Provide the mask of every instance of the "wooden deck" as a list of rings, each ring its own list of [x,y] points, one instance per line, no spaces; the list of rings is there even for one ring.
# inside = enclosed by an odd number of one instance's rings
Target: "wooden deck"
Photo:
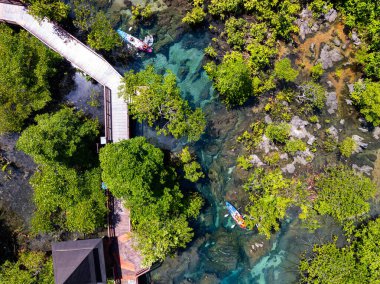
[[[90,76],[104,86],[105,114],[105,129],[106,143],[116,142],[130,138],[129,133],[129,125],[128,108],[124,100],[118,97],[118,89],[121,83],[122,76],[101,56],[54,23],[45,20],[40,22],[35,19],[29,14],[24,6],[20,6],[20,2],[13,0],[0,0],[0,20],[14,24],[19,25],[29,32],[50,48],[58,53],[70,62],[74,66]],[[141,269],[141,256],[132,248],[131,229],[129,211],[123,206],[122,201],[110,197],[108,200],[108,206],[112,211],[108,219],[109,228],[108,232],[109,236],[116,241],[116,247],[118,247],[118,264],[116,268],[120,273],[117,273],[115,282],[128,284],[137,283],[137,277],[150,269]]]

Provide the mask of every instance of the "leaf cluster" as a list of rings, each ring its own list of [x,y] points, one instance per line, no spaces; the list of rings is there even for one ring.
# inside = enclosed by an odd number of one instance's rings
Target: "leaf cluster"
[[[60,59],[58,55],[51,51],[36,39],[25,31],[15,32],[9,27],[4,24],[0,24],[0,56],[1,60],[0,77],[0,133],[21,131],[25,120],[35,112],[44,108],[49,101],[51,101],[50,85],[49,81],[56,72],[55,68]]]
[[[155,73],[153,66],[148,66],[146,69],[137,73],[130,71],[125,74],[119,95],[129,102],[128,104],[131,115],[140,122],[146,121],[149,126],[155,126],[159,134],[162,133],[166,135],[170,134],[177,138],[187,136],[189,141],[197,141],[203,133],[206,126],[205,116],[200,108],[192,110],[187,101],[181,98],[180,91],[177,85],[176,77],[169,69],[166,76]]]

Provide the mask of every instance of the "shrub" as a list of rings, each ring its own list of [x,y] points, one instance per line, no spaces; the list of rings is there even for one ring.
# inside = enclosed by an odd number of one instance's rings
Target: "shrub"
[[[355,150],[356,150],[357,146],[357,144],[354,139],[350,137],[346,137],[341,143],[339,146],[339,149],[341,153],[344,157],[350,157]]]
[[[265,134],[270,140],[279,142],[280,143],[285,143],[288,138],[289,138],[290,132],[290,125],[286,123],[281,123],[275,124],[277,123],[273,123],[268,125],[265,131]]]
[[[320,110],[323,109],[325,103],[326,97],[326,91],[323,86],[320,85],[314,82],[307,82],[300,86],[301,92],[301,94],[296,97],[297,101],[300,103],[308,104],[309,105]]]
[[[194,6],[191,11],[187,13],[183,19],[182,20],[183,23],[188,23],[186,24],[194,25],[203,22],[206,16],[206,14],[203,9],[203,6]]]
[[[275,64],[274,71],[277,78],[284,80],[288,82],[294,82],[297,77],[299,73],[298,71],[292,68],[290,59],[286,58],[276,62]]]
[[[354,84],[354,92],[351,93],[351,97],[356,105],[359,107],[360,111],[364,116],[366,120],[376,126],[380,125],[380,82],[373,82],[370,80],[366,80],[364,81],[360,81]]]
[[[289,153],[293,154],[298,151],[305,151],[307,148],[306,143],[304,142],[300,139],[294,139],[286,141],[286,144],[284,150]]]
[[[319,64],[314,65],[311,69],[310,71],[311,75],[314,80],[317,80],[323,75],[324,71],[323,66],[322,68],[322,63],[317,63]]]

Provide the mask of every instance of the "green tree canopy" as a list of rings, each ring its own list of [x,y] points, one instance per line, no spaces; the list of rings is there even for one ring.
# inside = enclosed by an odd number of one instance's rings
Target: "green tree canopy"
[[[350,283],[354,284],[359,283],[378,283],[380,275],[380,265],[378,260],[378,256],[380,252],[380,218],[370,221],[356,231],[350,244],[340,248],[334,243],[329,243],[321,245],[316,245],[311,256],[304,257],[301,261],[299,267],[301,274],[301,283]]]
[[[37,18],[37,19],[42,20],[45,18],[55,21],[60,21],[66,18],[70,10],[70,6],[63,1],[57,0],[27,0],[27,2],[31,5],[27,8],[29,9],[29,13]]]
[[[376,187],[370,178],[364,176],[364,175],[355,173],[353,170],[342,166],[328,168],[324,174],[319,178],[316,184],[317,190],[317,199],[315,202],[314,207],[318,213],[330,215],[340,222],[352,221],[369,212],[370,208],[369,199],[373,197],[376,191]]]
[[[76,112],[72,109],[66,107],[53,114],[47,114],[39,115],[35,118],[36,124],[29,127],[23,131],[17,143],[17,148],[32,156],[35,162],[41,164],[41,163],[58,162],[68,165],[77,165],[88,166],[92,162],[89,146],[93,142],[99,132],[99,126],[97,121],[85,118],[83,112]]]
[[[51,257],[46,257],[43,252],[36,252],[33,251],[29,252],[20,252],[19,259],[15,262],[6,261],[0,268],[0,283],[17,284],[23,283],[24,284],[49,284],[54,283],[53,264]]]
[[[150,266],[154,261],[162,260],[168,255],[172,254],[176,248],[183,247],[193,238],[193,231],[188,223],[188,219],[197,217],[204,201],[197,194],[184,197],[179,187],[174,169],[165,166],[163,152],[146,141],[145,137],[137,137],[128,140],[124,140],[117,143],[107,144],[100,152],[101,166],[103,170],[102,177],[110,190],[116,196],[123,198],[131,213],[131,220],[136,247],[142,254],[144,258],[144,266]]]
[[[294,82],[296,79],[299,73],[298,71],[292,68],[290,59],[286,58],[280,60],[275,63],[274,71],[277,78],[284,80],[288,82]]]
[[[253,96],[252,83],[248,66],[241,53],[234,51],[233,52],[226,54],[223,59],[222,63],[217,66],[213,63],[208,63],[205,67],[206,72],[213,80],[214,86],[220,93],[224,102],[229,108],[238,105],[243,105],[247,100],[249,98]]]
[[[248,227],[252,229],[256,224],[259,233],[264,234],[269,240],[272,230],[277,231],[279,230],[279,221],[285,218],[287,209],[291,206],[298,205],[305,201],[305,189],[302,183],[295,179],[290,179],[283,176],[280,169],[266,171],[262,168],[257,168],[250,176],[243,187],[249,194],[249,198],[252,203],[245,208],[250,217],[245,219]],[[308,212],[304,212],[305,216]]]
[[[93,24],[92,24],[90,33],[88,35],[88,44],[93,48],[99,50],[103,49],[109,51],[116,46],[120,46],[122,42],[120,38],[111,25],[111,24],[106,16],[103,12],[98,12],[95,17]],[[81,26],[82,24],[86,27],[83,22],[80,22]]]
[[[55,67],[60,58],[59,56],[51,51],[36,39],[25,31],[22,30],[17,33],[4,24],[0,24],[0,128],[0,133],[18,131],[22,129],[25,120],[35,111],[41,110],[51,99],[51,97],[49,81],[56,72]]]
[[[354,86],[354,92],[351,93],[351,97],[356,105],[359,107],[361,115],[362,113],[366,120],[376,126],[380,125],[380,82],[374,82],[370,80],[361,81],[357,82]]]
[[[166,76],[160,75],[155,73],[153,66],[148,66],[145,70],[135,73],[132,70],[125,74],[122,87],[120,90],[120,94],[128,103],[131,115],[140,122],[145,121],[151,126],[155,125],[159,133],[170,134],[177,138],[185,136],[191,141],[197,141],[203,133],[206,126],[205,116],[199,107],[193,111],[189,106],[188,102],[181,98],[180,94],[180,90],[177,85],[176,77],[169,69]]]
[[[33,197],[36,208],[35,214],[32,219],[32,228],[35,233],[40,233],[58,231],[67,231],[85,233],[89,233],[93,232],[104,224],[104,217],[107,210],[105,204],[106,201],[104,193],[100,186],[101,182],[100,169],[95,169],[79,174],[73,169],[56,164],[51,165],[42,165],[39,170],[32,177],[30,182],[34,191]]]

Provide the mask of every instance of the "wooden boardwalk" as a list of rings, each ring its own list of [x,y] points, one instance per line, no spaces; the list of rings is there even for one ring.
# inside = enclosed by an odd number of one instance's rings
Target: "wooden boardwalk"
[[[0,20],[19,25],[32,34],[46,45],[58,53],[70,62],[76,67],[110,90],[111,94],[112,137],[112,142],[117,142],[121,140],[129,138],[129,127],[128,110],[127,105],[124,100],[118,97],[118,89],[121,83],[122,76],[101,56],[54,23],[46,20],[40,22],[27,13],[27,9],[23,6],[4,3],[0,2]]]
[[[70,62],[74,66],[90,76],[104,86],[105,114],[105,134],[107,143],[114,142],[130,138],[129,133],[129,125],[128,108],[124,100],[118,97],[118,89],[121,83],[122,76],[101,56],[54,23],[49,21],[44,20],[40,22],[27,13],[27,9],[15,0],[0,0],[0,21],[6,22],[18,25],[22,27],[33,35],[50,48],[58,53]],[[119,257],[118,266],[119,273],[116,277],[118,283],[137,283],[137,277],[150,269],[141,269],[141,256],[132,247],[131,230],[129,212],[123,205],[121,200],[113,200],[108,204],[112,209],[112,215],[109,219],[109,237],[116,239]]]

